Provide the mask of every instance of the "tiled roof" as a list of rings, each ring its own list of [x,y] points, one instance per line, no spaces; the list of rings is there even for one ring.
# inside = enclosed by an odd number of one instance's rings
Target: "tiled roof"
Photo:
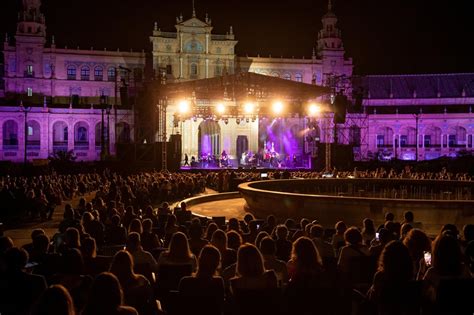
[[[363,93],[364,98],[379,99],[388,99],[393,98],[397,99],[418,98],[437,98],[474,97],[474,73],[456,73],[452,74],[432,74],[410,75],[371,75],[357,78],[354,82],[355,91],[359,90]]]

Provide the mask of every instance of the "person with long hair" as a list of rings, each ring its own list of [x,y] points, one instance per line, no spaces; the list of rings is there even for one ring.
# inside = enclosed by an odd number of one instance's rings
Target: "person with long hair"
[[[134,271],[133,257],[126,251],[123,250],[116,253],[112,261],[109,271],[117,277],[123,290],[125,304],[134,307],[141,314],[149,314],[155,304],[153,296],[153,291],[149,281],[142,275],[136,274]]]
[[[425,295],[433,301],[435,300],[440,281],[443,279],[468,279],[472,277],[468,268],[463,262],[463,258],[460,246],[458,241],[452,234],[444,232],[437,237],[433,243],[432,250],[432,265],[426,272],[423,279],[427,284]]]
[[[273,270],[266,271],[264,267],[263,257],[258,249],[253,245],[248,243],[241,246],[239,249],[237,257],[237,276],[231,280],[231,290],[234,292],[239,289],[248,290],[253,290],[277,288],[277,278]]]
[[[362,232],[363,244],[367,245],[365,246],[370,246],[371,241],[375,238],[375,232],[376,234],[374,223],[372,219],[366,218],[363,221],[363,227]]]
[[[202,248],[199,256],[197,272],[193,276],[183,277],[180,282],[179,289],[180,294],[187,296],[199,296],[203,295],[207,296],[209,295],[223,303],[225,290],[223,279],[219,276],[217,276],[217,271],[220,265],[220,261],[221,259],[219,250],[215,247],[211,245],[207,245]]]
[[[97,276],[94,281],[91,288],[88,302],[82,314],[85,315],[101,315],[105,314],[112,315],[139,315],[136,309],[128,306],[124,306],[122,289],[119,281],[116,276],[111,273],[105,272]]]
[[[423,263],[424,251],[431,251],[431,241],[426,234],[426,233],[419,229],[413,229],[408,232],[402,243],[407,247],[411,257],[413,265],[413,270],[415,277],[421,269],[421,273],[424,273],[426,271],[426,267]]]
[[[380,256],[378,263],[378,269],[374,277],[373,283],[369,291],[369,298],[375,302],[378,301],[384,289],[394,287],[398,287],[402,284],[414,279],[413,272],[413,266],[410,253],[407,247],[401,241],[390,241],[384,248]]]
[[[205,239],[209,241],[210,242],[212,238],[213,233],[217,230],[219,229],[216,223],[211,221],[207,226],[205,234]]]
[[[72,298],[68,291],[64,286],[60,285],[52,285],[44,291],[35,305],[31,311],[31,315],[43,315],[47,314],[64,315],[75,315],[76,313],[74,309]]]
[[[192,266],[192,270],[195,271],[197,267],[197,260],[194,254],[190,250],[187,238],[185,234],[181,232],[176,232],[171,238],[168,250],[160,254],[158,261],[158,269],[160,265],[171,265],[169,264],[182,265],[189,264]]]
[[[293,243],[291,255],[291,259],[288,261],[287,266],[290,281],[294,283],[311,281],[312,282],[320,280],[323,270],[323,266],[321,257],[316,247],[311,239],[307,237],[300,237]]]

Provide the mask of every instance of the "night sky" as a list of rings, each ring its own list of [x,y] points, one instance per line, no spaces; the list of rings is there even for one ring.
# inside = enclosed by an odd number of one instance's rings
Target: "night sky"
[[[366,0],[350,1],[334,0],[334,7],[343,35],[347,56],[354,58],[355,74],[394,74],[458,72],[474,72],[474,55],[472,41],[474,25],[468,0],[446,1],[410,0]],[[46,16],[48,35],[54,34],[59,48],[66,45],[70,48],[76,47],[114,50],[119,48],[150,51],[148,37],[152,31],[154,21],[158,21],[161,30],[174,31],[175,17],[182,12],[185,19],[191,16],[192,9],[191,0],[43,0],[42,10]],[[212,20],[215,33],[225,33],[231,24],[238,40],[237,55],[285,56],[310,57],[321,25],[320,19],[327,9],[327,0],[196,0],[197,15],[202,19],[207,11]],[[22,0],[0,0],[0,34],[14,33],[17,13]]]

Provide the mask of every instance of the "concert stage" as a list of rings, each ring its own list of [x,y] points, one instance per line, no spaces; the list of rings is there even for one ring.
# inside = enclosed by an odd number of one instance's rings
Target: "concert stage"
[[[262,173],[268,172],[283,171],[288,171],[292,172],[297,171],[311,171],[311,168],[305,167],[294,167],[284,168],[286,167],[277,168],[258,166],[245,166],[232,166],[224,167],[212,166],[202,167],[198,166],[194,167],[188,166],[181,166],[181,171],[216,171],[229,170],[233,170],[246,171],[244,170],[252,171],[256,170]]]

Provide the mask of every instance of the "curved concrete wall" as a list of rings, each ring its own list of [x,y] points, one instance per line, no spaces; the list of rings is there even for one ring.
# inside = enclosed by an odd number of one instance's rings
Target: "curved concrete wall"
[[[272,214],[281,218],[293,218],[298,219],[302,217],[319,220],[324,226],[329,226],[343,219],[347,224],[360,226],[365,217],[373,218],[378,225],[384,222],[384,213],[389,211],[395,213],[398,222],[402,220],[404,211],[409,210],[413,211],[415,215],[415,221],[423,222],[423,228],[432,234],[436,233],[444,223],[454,223],[460,227],[465,224],[474,222],[474,200],[457,201],[453,200],[431,200],[382,198],[328,195],[306,194],[290,192],[288,191],[308,191],[318,185],[339,184],[343,186],[349,182],[358,183],[358,179],[345,180],[341,179],[328,179],[304,180],[299,179],[295,180],[277,180],[246,183],[239,185],[239,190],[245,199],[252,213],[260,218]],[[395,183],[391,180],[375,180],[368,180],[371,184],[389,185]],[[446,187],[446,182],[425,181],[429,186],[439,184]],[[399,181],[402,185],[411,182],[415,184],[420,181]],[[463,185],[472,188],[474,183],[464,183]],[[452,182],[451,187],[463,182]]]

